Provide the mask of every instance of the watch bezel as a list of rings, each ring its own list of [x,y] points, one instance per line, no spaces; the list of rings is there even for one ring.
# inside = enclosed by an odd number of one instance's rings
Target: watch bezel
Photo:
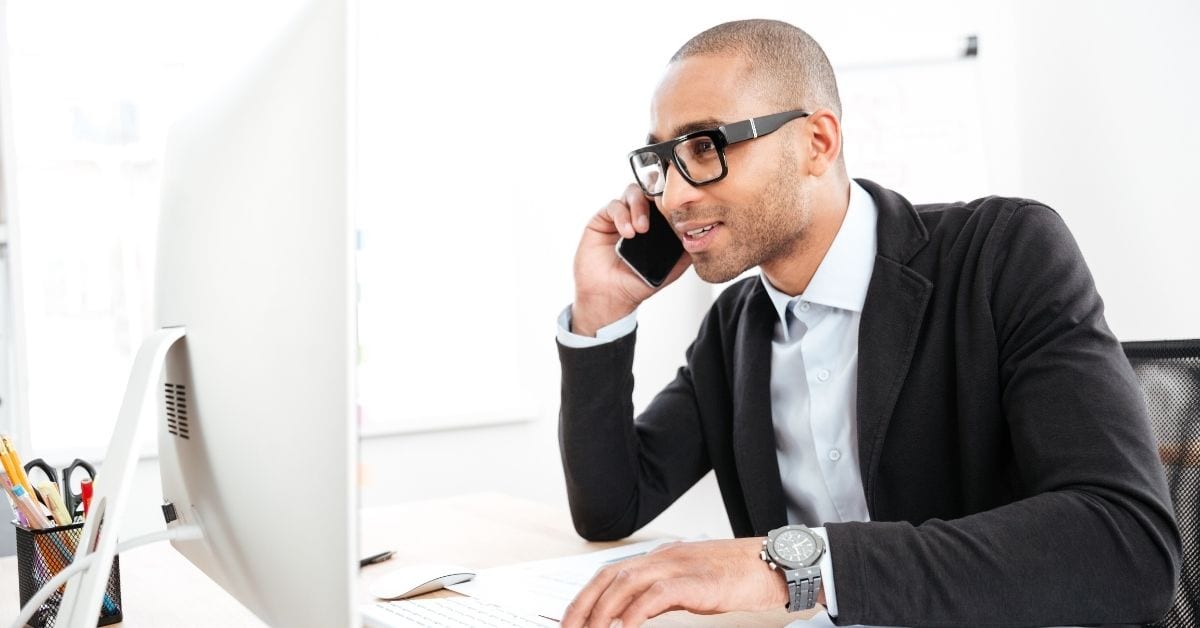
[[[825,552],[825,545],[822,538],[806,526],[800,525],[788,525],[770,531],[764,544],[764,548],[771,561],[781,568],[791,570],[803,569],[817,564]],[[807,535],[813,542],[816,549],[808,561],[794,561],[784,558],[776,551],[775,542],[779,536],[788,531],[795,531]]]

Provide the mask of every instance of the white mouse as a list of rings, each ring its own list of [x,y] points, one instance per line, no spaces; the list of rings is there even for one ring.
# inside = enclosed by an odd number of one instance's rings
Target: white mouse
[[[417,596],[455,584],[471,580],[476,576],[474,572],[461,566],[448,564],[431,564],[427,563],[405,566],[392,570],[376,579],[368,585],[369,592],[375,597],[386,600],[395,600]]]

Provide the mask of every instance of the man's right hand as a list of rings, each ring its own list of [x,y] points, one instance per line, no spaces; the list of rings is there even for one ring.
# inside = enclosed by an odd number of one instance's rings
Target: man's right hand
[[[617,256],[615,247],[621,237],[633,238],[649,229],[650,204],[637,184],[629,184],[621,198],[612,201],[591,218],[585,230],[577,251],[574,264],[575,300],[573,305],[571,331],[579,335],[594,336],[597,330],[620,319],[634,311],[642,302],[681,276],[691,263],[690,255],[684,254],[659,288],[650,287]]]

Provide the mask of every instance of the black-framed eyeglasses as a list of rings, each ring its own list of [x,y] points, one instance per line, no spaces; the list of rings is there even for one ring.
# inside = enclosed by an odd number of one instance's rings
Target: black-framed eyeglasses
[[[664,193],[667,165],[672,163],[690,184],[698,186],[716,182],[724,178],[728,172],[725,155],[725,148],[732,144],[762,137],[777,130],[789,121],[809,116],[810,112],[794,110],[759,117],[728,124],[712,129],[698,131],[632,151],[629,155],[629,160],[637,181],[647,196],[657,197]]]

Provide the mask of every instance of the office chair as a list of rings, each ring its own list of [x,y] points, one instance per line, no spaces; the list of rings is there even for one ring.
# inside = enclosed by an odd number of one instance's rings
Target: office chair
[[[1170,341],[1126,342],[1123,347],[1145,396],[1174,505],[1183,546],[1183,564],[1173,606],[1169,613],[1153,626],[1168,628],[1200,628],[1200,340],[1176,340]]]

